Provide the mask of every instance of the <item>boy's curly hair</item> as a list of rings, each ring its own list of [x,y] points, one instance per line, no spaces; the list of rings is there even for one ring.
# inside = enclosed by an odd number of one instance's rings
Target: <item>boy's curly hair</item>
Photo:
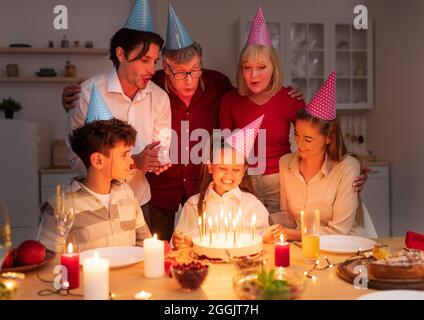
[[[99,120],[88,123],[72,131],[69,137],[70,144],[72,149],[83,162],[87,170],[91,165],[90,158],[93,153],[98,152],[108,156],[111,149],[121,142],[124,142],[126,146],[131,146],[135,144],[136,136],[137,132],[131,125],[124,121],[113,118],[110,120]]]

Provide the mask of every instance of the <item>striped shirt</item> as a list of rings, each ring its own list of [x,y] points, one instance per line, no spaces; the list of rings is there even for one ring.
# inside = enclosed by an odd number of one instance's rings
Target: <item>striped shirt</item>
[[[101,247],[118,246],[141,246],[144,239],[151,236],[150,232],[144,220],[142,212],[135,197],[133,192],[128,184],[115,181],[112,183],[110,195],[110,209],[106,208],[102,202],[85,188],[77,181],[73,181],[72,188],[74,199],[75,219],[67,238],[67,240],[73,243],[77,247],[78,251],[82,251]],[[59,233],[54,215],[55,201],[55,197],[52,197],[41,206],[42,215],[38,238],[47,248],[56,252],[64,252],[65,239]]]

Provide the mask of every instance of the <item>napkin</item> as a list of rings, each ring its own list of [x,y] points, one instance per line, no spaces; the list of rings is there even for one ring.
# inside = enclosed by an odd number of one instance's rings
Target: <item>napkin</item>
[[[424,235],[416,233],[411,231],[407,231],[405,239],[405,243],[407,248],[414,249],[424,250]]]

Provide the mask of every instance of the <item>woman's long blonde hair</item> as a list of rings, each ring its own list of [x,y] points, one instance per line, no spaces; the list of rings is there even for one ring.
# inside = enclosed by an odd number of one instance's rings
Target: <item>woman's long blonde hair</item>
[[[245,96],[249,94],[249,89],[243,76],[243,65],[247,60],[252,58],[257,59],[258,55],[263,53],[267,54],[270,58],[273,68],[273,72],[271,80],[268,88],[267,93],[273,95],[278,92],[281,88],[283,84],[283,72],[281,66],[279,57],[277,51],[274,47],[259,45],[249,45],[244,47],[240,55],[237,74],[237,85],[238,91],[241,96]]]
[[[201,172],[201,181],[199,191],[199,197],[197,205],[197,210],[200,217],[206,208],[205,195],[209,185],[212,181],[212,176],[209,172],[207,163],[202,165]],[[211,163],[215,153],[227,148],[232,149],[230,145],[225,142],[224,137],[214,142],[212,142],[210,150],[211,150],[209,160],[210,158]],[[253,188],[249,177],[247,173],[247,168],[244,175],[244,176],[239,186],[240,190],[251,193],[253,193]],[[245,158],[245,162],[247,166],[247,162]]]

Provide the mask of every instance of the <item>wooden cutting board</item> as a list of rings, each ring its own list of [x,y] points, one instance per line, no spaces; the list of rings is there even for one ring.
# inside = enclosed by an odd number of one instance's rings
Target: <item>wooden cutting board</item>
[[[376,278],[369,274],[367,274],[368,278],[368,288],[373,289],[385,290],[396,289],[424,290],[424,278],[412,279],[382,279]],[[355,280],[359,274],[359,270],[358,266],[362,266],[368,269],[368,264],[376,259],[373,258],[362,258],[353,260],[346,261],[338,265],[336,269],[338,276],[344,280],[353,284]]]

